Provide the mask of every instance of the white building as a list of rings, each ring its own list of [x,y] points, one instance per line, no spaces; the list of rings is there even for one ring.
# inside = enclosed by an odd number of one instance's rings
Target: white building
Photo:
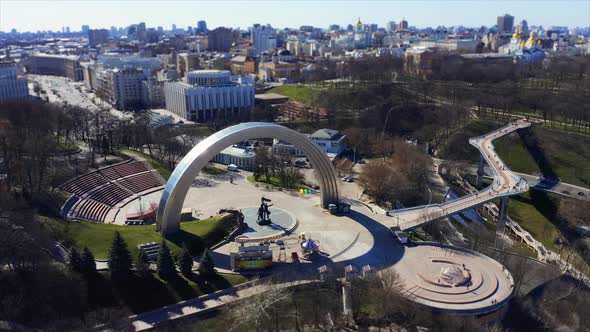
[[[205,122],[218,119],[230,121],[250,111],[254,107],[255,91],[254,81],[246,77],[232,77],[229,71],[223,70],[195,70],[187,73],[183,82],[164,82],[164,90],[166,109],[188,120],[200,122]]]
[[[26,77],[19,77],[17,73],[17,66],[15,62],[11,60],[0,60],[0,101],[14,99],[27,98],[29,94],[28,93],[28,88],[27,81]]]
[[[320,129],[310,135],[305,135],[309,138],[323,150],[325,151],[328,157],[333,158],[341,154],[346,148],[345,140],[346,136],[336,130],[330,129]],[[304,153],[291,144],[287,142],[274,139],[272,150],[274,154],[281,155],[290,155],[300,157],[304,156]]]
[[[324,150],[328,156],[332,158],[337,156],[344,151],[346,147],[345,142],[346,136],[336,130],[332,129],[320,129],[313,133],[310,137],[310,139]]]
[[[226,165],[234,164],[235,165],[242,169],[249,170],[253,169],[255,157],[255,153],[248,149],[236,146],[232,146],[225,149],[218,154],[214,157],[213,161],[219,163]]]
[[[263,26],[259,24],[255,24],[251,29],[251,40],[256,49],[256,53],[259,54],[263,52],[277,47],[277,34],[276,30],[269,25]]]

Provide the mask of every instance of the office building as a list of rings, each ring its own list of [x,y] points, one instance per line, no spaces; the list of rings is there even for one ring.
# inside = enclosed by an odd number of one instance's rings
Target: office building
[[[398,30],[407,30],[409,25],[408,26],[408,22],[404,19],[403,19],[399,22],[398,26]]]
[[[88,30],[88,45],[92,47],[99,44],[103,44],[108,42],[109,35],[109,31],[106,29],[92,29]]]
[[[512,33],[512,32],[514,25],[514,17],[508,14],[503,15],[505,16],[499,16],[497,19],[497,25],[498,33]]]
[[[125,68],[121,69],[117,68],[113,69],[100,69],[96,71],[96,95],[104,101],[110,104],[114,107],[121,110],[133,110],[141,107],[143,100],[142,82],[147,79],[145,72],[138,68]]]
[[[272,55],[270,59],[262,57],[259,66],[258,78],[263,81],[274,81],[293,82],[299,80],[300,71],[302,64],[298,63],[297,59],[287,50],[280,50]]]
[[[186,72],[194,70],[199,69],[199,63],[200,58],[198,53],[179,53],[176,57],[176,69],[179,77],[184,77]]]
[[[145,22],[142,22],[138,24],[136,30],[136,36],[139,41],[145,42],[147,38],[147,30]]]
[[[259,24],[255,24],[251,29],[251,41],[256,49],[256,53],[259,54],[277,47],[277,34],[276,30],[269,25],[263,26]]]
[[[217,121],[232,121],[247,115],[254,105],[255,93],[255,85],[253,81],[244,77],[232,77],[229,71],[221,70],[199,70],[187,72],[183,82],[164,82],[164,90],[166,109],[188,120],[200,122]]]
[[[80,62],[80,57],[72,55],[58,55],[39,53],[35,53],[23,60],[23,64],[28,72],[26,73],[44,75],[63,76],[75,81],[82,81],[84,76]]]
[[[195,30],[196,33],[205,33],[209,30],[207,30],[207,26],[206,21],[202,20],[201,20],[197,22],[197,26]]]
[[[208,50],[212,51],[223,52],[229,52],[232,45],[233,38],[233,34],[232,29],[227,28],[223,27],[219,27],[213,30],[212,30],[207,33],[208,45]]]
[[[88,25],[82,25],[81,27],[81,31],[84,36],[87,36],[88,35],[89,27]]]
[[[396,24],[397,23],[393,21],[389,21],[386,25],[386,29],[388,33],[391,33],[395,31],[397,27]]]
[[[28,97],[28,89],[27,80],[24,75],[18,75],[17,64],[12,60],[0,60],[0,101],[16,99],[23,99]]]

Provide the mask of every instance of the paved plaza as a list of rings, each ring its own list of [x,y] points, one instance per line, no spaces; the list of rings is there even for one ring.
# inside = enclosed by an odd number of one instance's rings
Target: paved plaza
[[[363,204],[355,203],[355,197],[343,197],[353,203],[350,213],[345,215],[333,215],[321,208],[319,195],[306,195],[294,192],[267,189],[263,186],[256,186],[246,180],[250,172],[242,171],[232,175],[233,181],[229,181],[229,174],[213,176],[202,174],[195,178],[182,207],[193,209],[195,216],[202,219],[217,215],[220,209],[239,209],[244,213],[249,227],[244,234],[250,238],[272,236],[281,233],[286,255],[281,256],[280,247],[276,242],[270,244],[275,262],[271,272],[286,272],[303,269],[314,271],[319,265],[328,264],[339,270],[349,264],[361,267],[368,264],[378,269],[392,269],[400,276],[405,295],[415,301],[434,308],[462,312],[484,312],[492,310],[504,304],[512,295],[512,279],[500,264],[485,256],[457,248],[444,248],[434,245],[403,246],[397,242],[390,230],[391,218],[382,213],[376,213]],[[321,254],[310,261],[303,261],[299,264],[292,264],[289,253],[296,252],[302,257],[299,236],[303,233],[318,243]],[[229,265],[229,252],[237,252],[238,243],[230,242],[213,250],[212,255],[218,270],[231,273]],[[258,208],[262,196],[272,200],[271,216],[275,226],[259,226],[256,222]],[[138,208],[140,202],[135,199],[123,207],[116,217],[119,223],[125,214]],[[148,206],[150,201],[159,202],[161,190],[142,197],[142,206]]]

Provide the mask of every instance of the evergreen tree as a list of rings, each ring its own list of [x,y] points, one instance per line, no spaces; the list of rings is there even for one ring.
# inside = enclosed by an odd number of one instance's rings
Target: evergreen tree
[[[132,259],[126,243],[118,231],[116,231],[112,242],[109,255],[108,266],[110,271],[111,277],[114,280],[118,279],[119,280],[128,277],[131,271]]]
[[[91,274],[96,272],[96,264],[95,259],[91,251],[85,246],[83,250],[83,252],[81,262],[81,271],[86,274]]]
[[[79,253],[75,247],[71,247],[69,251],[69,263],[68,263],[70,267],[73,271],[80,272],[82,271],[82,261],[81,257]]]
[[[170,251],[167,245],[165,240],[162,240],[158,253],[157,262],[157,271],[159,276],[163,278],[168,278],[174,275],[176,272],[175,264]]]
[[[182,250],[178,259],[178,265],[181,272],[184,276],[188,276],[192,273],[193,263],[193,259],[185,243],[183,246]]]
[[[214,263],[209,253],[208,249],[205,249],[200,259],[199,264],[198,271],[201,276],[207,276],[215,274]]]
[[[140,251],[138,255],[136,265],[136,269],[142,277],[146,277],[150,274],[149,265],[149,259],[147,255],[146,255],[144,251]]]

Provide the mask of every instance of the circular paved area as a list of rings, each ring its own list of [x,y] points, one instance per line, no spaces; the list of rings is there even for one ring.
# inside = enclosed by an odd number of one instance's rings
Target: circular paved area
[[[486,256],[460,248],[441,247],[433,245],[420,245],[413,247],[407,247],[404,259],[395,267],[404,285],[405,291],[413,300],[422,304],[445,310],[467,312],[485,312],[499,306],[511,297],[513,286],[513,280],[510,274],[501,264]]]
[[[241,209],[241,210],[245,217],[244,221],[248,224],[248,228],[239,236],[244,236],[251,240],[261,240],[280,236],[292,230],[297,225],[296,218],[289,212],[282,209],[271,207],[269,209],[271,213],[270,217],[271,223],[267,225],[259,225],[257,219],[258,207],[249,207]]]

